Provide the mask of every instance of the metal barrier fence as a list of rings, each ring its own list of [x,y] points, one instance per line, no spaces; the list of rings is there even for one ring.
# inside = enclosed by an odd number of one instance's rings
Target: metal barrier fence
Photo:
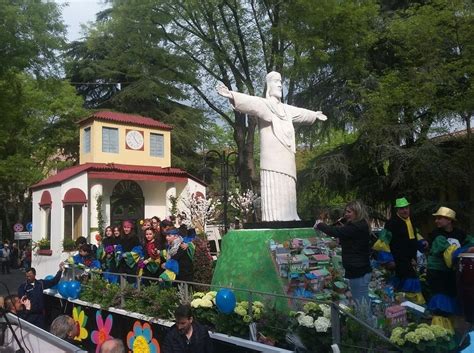
[[[245,288],[241,288],[229,286],[218,286],[210,284],[201,283],[186,281],[175,280],[170,282],[177,284],[184,295],[183,299],[187,302],[191,301],[193,287],[207,288],[210,290],[215,290],[223,288],[229,289],[236,293],[245,293],[244,295],[249,304],[248,307],[250,317],[252,314],[252,304],[258,297],[263,298],[273,298],[274,303],[278,299],[284,300],[291,304],[294,308],[301,308],[304,303],[310,302],[329,305],[331,309],[332,344],[341,346],[341,317],[345,316],[359,325],[369,333],[373,334],[382,342],[388,346],[379,351],[373,350],[369,352],[382,352],[386,353],[403,351],[399,347],[392,342],[379,330],[373,327],[333,301],[325,301],[299,297],[275,293],[271,293]],[[117,273],[107,272],[108,274],[118,276],[121,290],[120,295],[120,305],[122,309],[125,305],[124,289],[132,282],[136,289],[140,290],[144,285],[141,280],[147,280],[151,282],[160,280],[154,277],[141,276],[122,273]],[[79,273],[83,274],[85,270],[79,266],[73,265],[66,266],[65,277],[68,279],[74,279],[78,278]],[[93,271],[86,271],[92,276],[102,277],[102,273]],[[256,337],[251,335],[250,340],[256,340]],[[368,348],[366,347],[350,346],[354,348]],[[133,282],[130,280],[127,278],[134,278]]]

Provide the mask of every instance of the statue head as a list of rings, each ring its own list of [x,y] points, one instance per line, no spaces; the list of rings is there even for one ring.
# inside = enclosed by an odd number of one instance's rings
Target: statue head
[[[273,71],[266,75],[266,83],[267,87],[266,94],[266,98],[274,97],[281,101],[282,97],[282,86],[281,77],[280,73]]]

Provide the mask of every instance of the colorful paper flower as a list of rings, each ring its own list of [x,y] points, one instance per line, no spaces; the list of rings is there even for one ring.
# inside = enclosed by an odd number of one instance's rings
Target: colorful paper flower
[[[152,329],[149,323],[144,323],[142,327],[140,321],[136,321],[133,326],[133,330],[128,333],[127,338],[127,344],[129,349],[134,353],[160,353],[160,347],[157,340],[153,338],[153,334]]]
[[[105,253],[108,254],[112,254],[114,251],[115,250],[113,245],[107,245],[105,248]]]
[[[92,343],[96,344],[96,348],[95,353],[99,353],[101,345],[107,340],[113,338],[110,336],[111,328],[112,330],[113,319],[111,314],[109,314],[104,323],[100,310],[96,312],[96,316],[97,330],[92,331],[91,337]]]
[[[81,341],[87,338],[88,336],[88,332],[86,328],[85,327],[87,323],[88,318],[84,311],[79,307],[77,306],[73,308],[72,315],[75,322],[79,329],[79,333],[78,336],[74,337],[74,340]]]

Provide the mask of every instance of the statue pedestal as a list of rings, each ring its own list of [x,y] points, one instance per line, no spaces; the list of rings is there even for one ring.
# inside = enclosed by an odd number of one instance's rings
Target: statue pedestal
[[[227,286],[238,288],[285,295],[286,294],[285,283],[286,279],[280,277],[270,249],[270,239],[279,243],[283,243],[294,238],[308,238],[315,237],[317,232],[312,228],[294,228],[292,229],[255,229],[231,230],[223,237],[221,247],[221,253],[218,258],[213,277],[212,284],[216,286]],[[249,300],[249,296],[246,292],[236,290],[235,294],[238,300]],[[288,302],[282,298],[275,301],[276,306],[282,309],[288,307]],[[271,298],[265,298],[260,295],[252,294],[252,300],[260,300],[273,299]]]

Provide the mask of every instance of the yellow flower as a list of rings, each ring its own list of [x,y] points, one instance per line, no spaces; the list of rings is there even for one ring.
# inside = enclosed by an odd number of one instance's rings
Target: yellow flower
[[[75,321],[79,328],[79,332],[78,336],[74,337],[75,340],[80,341],[85,340],[88,336],[88,332],[85,326],[87,322],[87,316],[84,314],[86,313],[79,308],[81,307],[74,307],[72,312],[73,316],[73,320]]]
[[[208,308],[212,308],[213,304],[211,300],[207,299],[204,297],[205,298],[201,299],[201,303],[200,306],[203,307]]]
[[[196,308],[200,307],[202,303],[202,299],[198,298],[197,298],[193,300],[192,300],[190,304],[192,308]]]
[[[234,310],[235,313],[241,316],[245,316],[247,313],[247,311],[243,308],[241,306],[237,306]]]

